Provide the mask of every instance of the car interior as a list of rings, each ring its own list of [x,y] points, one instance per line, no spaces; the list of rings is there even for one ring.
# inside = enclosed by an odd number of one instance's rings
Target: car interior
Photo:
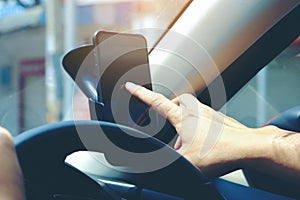
[[[129,126],[105,119],[103,115],[105,107],[99,100],[98,86],[101,75],[96,73],[98,65],[95,60],[95,52],[96,46],[93,42],[93,34],[89,33],[87,42],[71,46],[57,61],[61,69],[69,79],[69,83],[81,93],[87,106],[85,109],[91,119],[74,119],[60,120],[24,130],[13,137],[18,157],[24,176],[27,199],[88,200],[104,200],[139,199],[143,200],[192,199],[274,199],[278,200],[299,199],[300,193],[297,186],[251,169],[242,169],[238,172],[243,178],[242,183],[226,176],[211,180],[172,148],[176,137],[176,131],[167,120],[158,133],[153,135]],[[147,41],[148,58],[153,91],[160,93],[170,99],[184,93],[190,93],[196,96],[200,101],[216,110],[230,116],[251,127],[259,127],[267,125],[274,125],[283,129],[300,132],[300,95],[299,91],[300,81],[300,28],[299,24],[300,14],[300,2],[293,0],[254,0],[250,1],[230,0],[201,0],[197,1],[177,1],[166,4],[176,11],[170,17],[170,21],[160,27],[143,27],[133,30],[120,31],[116,30],[103,30],[131,34],[142,34]]]

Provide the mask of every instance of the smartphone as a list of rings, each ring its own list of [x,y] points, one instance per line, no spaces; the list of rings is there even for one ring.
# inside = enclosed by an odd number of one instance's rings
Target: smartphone
[[[125,125],[130,126],[145,126],[150,122],[149,107],[139,100],[128,93],[124,87],[124,84],[129,81],[142,85],[148,89],[152,90],[151,78],[149,65],[146,39],[141,34],[135,34],[119,33],[103,31],[99,31],[94,34],[93,40],[95,57],[96,73],[98,73],[100,78],[98,84],[97,93],[99,102],[103,104],[103,120]]]

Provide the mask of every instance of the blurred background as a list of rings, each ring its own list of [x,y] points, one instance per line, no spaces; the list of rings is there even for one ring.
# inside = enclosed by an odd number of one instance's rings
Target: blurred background
[[[61,62],[63,55],[71,49],[78,46],[91,43],[92,37],[96,30],[124,31],[157,28],[163,30],[159,34],[147,34],[148,45],[153,47],[165,30],[168,29],[189,3],[188,0],[48,0],[0,0],[0,125],[10,130],[12,134],[16,135],[24,131],[43,124],[72,119],[89,119],[89,112],[86,98],[74,85],[62,68]],[[277,114],[287,109],[300,104],[300,42],[298,38],[295,42],[258,74],[237,94],[223,107],[222,111],[251,127],[258,127]],[[286,97],[284,102],[281,97]]]
[[[0,0],[0,109],[0,125],[10,130],[13,135],[40,125],[68,119],[89,119],[88,102],[62,69],[61,61],[64,54],[73,48],[85,44],[90,44],[95,31],[99,30],[122,31],[137,30],[144,28],[158,28],[167,29],[187,4],[188,0],[67,0]],[[153,35],[148,34],[148,45],[152,47],[161,35],[157,34]]]

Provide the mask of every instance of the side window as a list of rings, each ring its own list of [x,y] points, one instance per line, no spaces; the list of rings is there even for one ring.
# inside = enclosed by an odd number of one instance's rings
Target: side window
[[[244,124],[251,127],[259,127],[278,114],[290,108],[300,105],[300,36],[295,42],[290,45],[287,49],[274,59],[264,68],[225,105],[222,110],[228,115],[238,120]]]

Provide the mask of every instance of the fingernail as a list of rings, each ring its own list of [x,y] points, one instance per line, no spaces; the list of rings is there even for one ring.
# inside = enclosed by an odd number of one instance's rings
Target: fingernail
[[[125,87],[130,93],[134,93],[140,86],[135,84],[131,82],[126,82]]]

